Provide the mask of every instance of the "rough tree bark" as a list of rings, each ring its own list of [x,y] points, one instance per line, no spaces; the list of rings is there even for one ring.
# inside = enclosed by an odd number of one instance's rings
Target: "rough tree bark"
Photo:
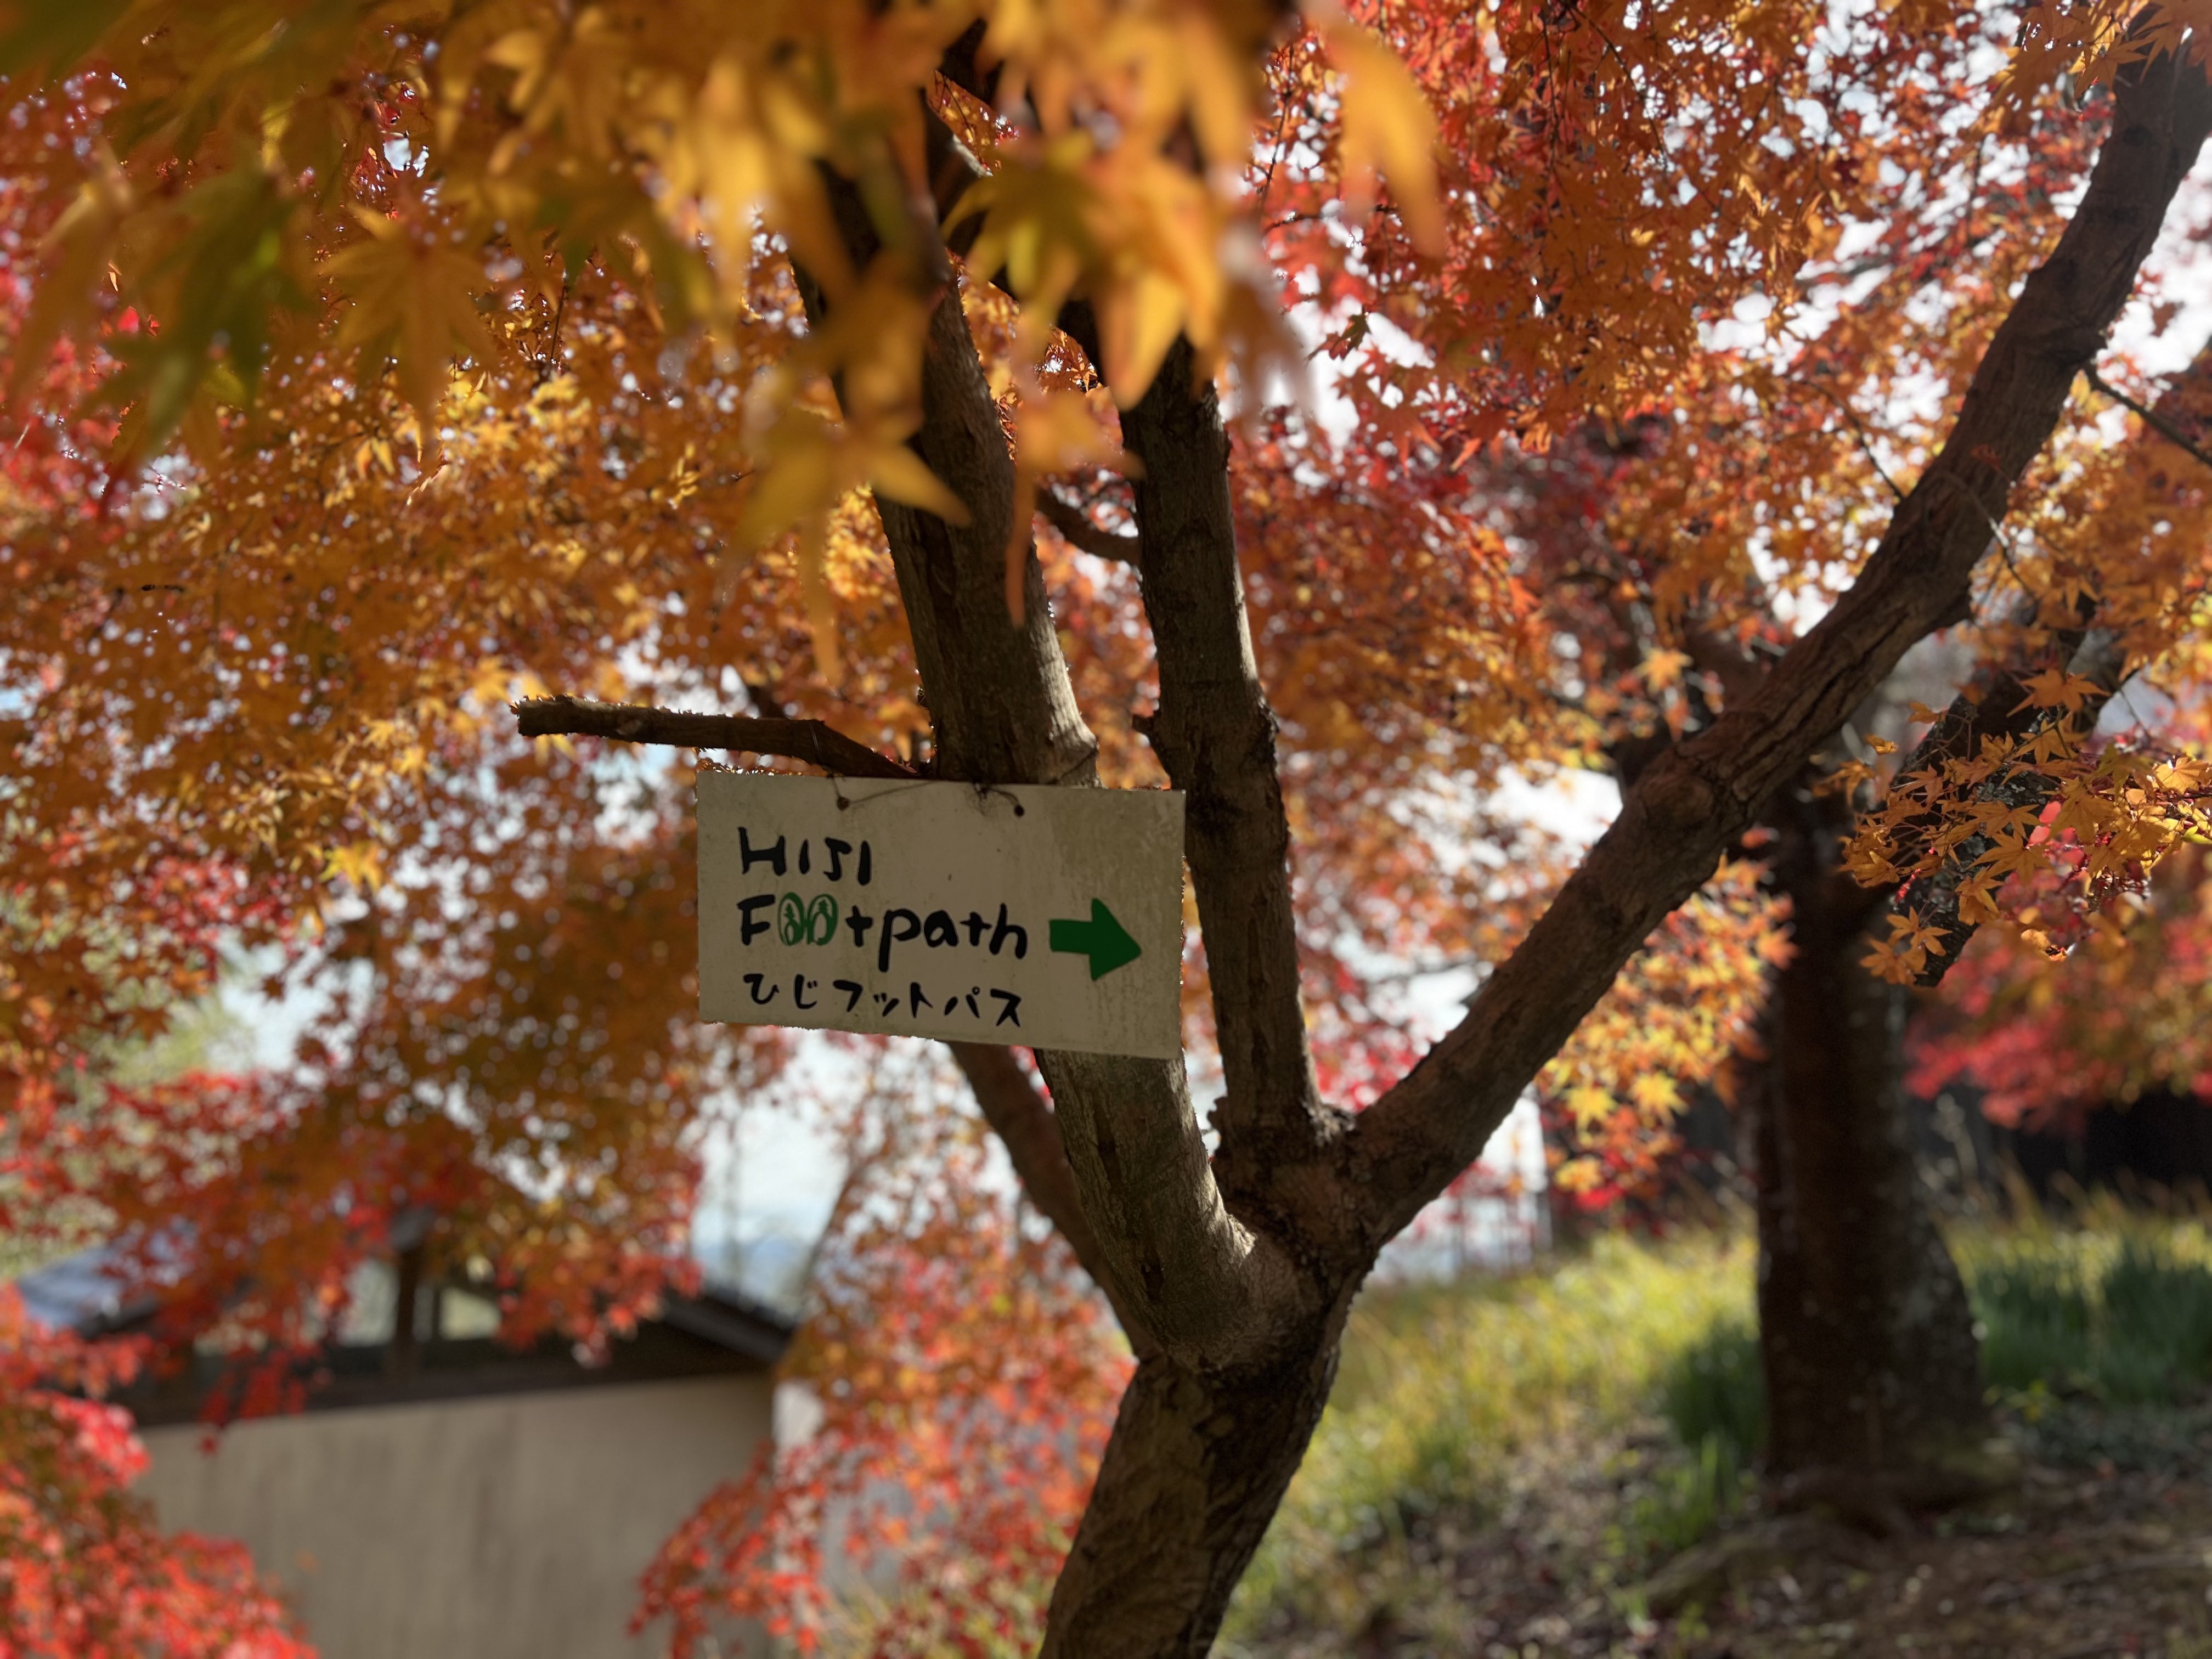
[[[1963,615],[1971,576],[2021,472],[2048,438],[2072,383],[2101,345],[2212,117],[2203,75],[2164,60],[2123,76],[2112,137],[2054,257],[2027,281],[1986,356],[1942,453],[1908,496],[1857,583],[1736,711],[1655,761],[1526,943],[1492,975],[1460,1026],[1357,1120],[1317,1099],[1301,1007],[1273,732],[1245,626],[1229,506],[1226,442],[1212,393],[1182,348],[1124,422],[1124,444],[1143,461],[1136,552],[1162,682],[1155,748],[1187,803],[1187,856],[1209,957],[1225,1076],[1218,1157],[1208,1159],[1181,1063],[1040,1053],[1051,1101],[1014,1099],[1006,1072],[991,1073],[994,1120],[1019,1126],[1029,1169],[1069,1176],[1085,1224],[1077,1249],[1142,1338],[1142,1355],[1050,1612],[1045,1652],[1093,1659],[1202,1655],[1310,1436],[1331,1381],[1344,1315],[1379,1249],[1471,1162],[1514,1102],[1657,923],[1707,878],[1723,853],[1917,638]],[[949,280],[929,331],[917,452],[970,509],[964,526],[885,502],[881,508],[934,728],[938,775],[981,781],[1091,784],[1094,743],[1075,704],[1033,556],[1025,624],[1010,623],[1002,589],[1014,475],[997,414]],[[874,254],[880,234],[858,191],[832,185],[855,264]],[[939,129],[932,132],[932,173],[956,189],[958,155]],[[926,213],[898,232],[903,243],[939,246]],[[1046,1126],[1057,1134],[1066,1163],[1037,1153]],[[973,59],[946,63],[947,76],[972,85]]]
[[[1902,1046],[1908,993],[1864,968],[1869,925],[1887,896],[1861,887],[1841,872],[1838,845],[1850,830],[1843,803],[1802,787],[1789,792],[1773,857],[1774,882],[1792,900],[1794,957],[1777,976],[1766,1018],[1770,1061],[1751,1102],[1759,1250],[1758,1301],[1767,1407],[1766,1469],[1784,1506],[1820,1500],[1888,1530],[1900,1506],[1954,1501],[1988,1484],[1992,1467],[1982,1449],[1990,1432],[1966,1292],[1923,1198],[1905,1109]]]

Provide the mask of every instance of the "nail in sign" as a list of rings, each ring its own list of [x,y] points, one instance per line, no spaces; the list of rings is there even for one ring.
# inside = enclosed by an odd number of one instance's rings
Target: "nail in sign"
[[[1183,798],[1180,793],[704,772],[698,777],[701,1012],[703,1018],[1166,1058],[1180,1051]]]

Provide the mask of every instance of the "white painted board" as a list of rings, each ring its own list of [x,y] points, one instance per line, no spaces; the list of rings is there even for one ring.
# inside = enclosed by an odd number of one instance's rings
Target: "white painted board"
[[[701,1014],[708,1021],[785,1025],[1164,1058],[1180,1052],[1183,797],[1178,793],[702,772],[697,783]]]

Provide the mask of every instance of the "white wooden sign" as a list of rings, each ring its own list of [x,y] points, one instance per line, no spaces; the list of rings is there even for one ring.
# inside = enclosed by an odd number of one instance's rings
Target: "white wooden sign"
[[[1183,797],[1180,793],[702,772],[697,782],[701,1012],[707,1020],[890,1034],[1164,1058],[1179,1053]]]

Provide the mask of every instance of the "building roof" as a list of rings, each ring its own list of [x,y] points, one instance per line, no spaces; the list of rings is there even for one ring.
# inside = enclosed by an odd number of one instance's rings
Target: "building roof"
[[[696,1296],[672,1296],[629,1337],[615,1339],[604,1359],[588,1360],[577,1346],[554,1336],[520,1349],[485,1334],[429,1334],[396,1346],[391,1335],[368,1341],[334,1341],[323,1351],[305,1407],[311,1411],[766,1370],[779,1362],[796,1328],[791,1318],[728,1285],[710,1280]],[[112,1249],[97,1246],[33,1270],[14,1281],[29,1315],[46,1324],[94,1337],[143,1327],[159,1310],[155,1297],[126,1298]],[[235,1362],[222,1355],[194,1352],[181,1369],[137,1384],[118,1398],[149,1425],[197,1419]],[[467,1285],[424,1285],[425,1292],[474,1296]]]
[[[58,1260],[21,1275],[14,1282],[29,1316],[43,1324],[89,1336],[101,1334],[124,1322],[123,1285],[112,1271],[113,1251],[99,1246]]]

